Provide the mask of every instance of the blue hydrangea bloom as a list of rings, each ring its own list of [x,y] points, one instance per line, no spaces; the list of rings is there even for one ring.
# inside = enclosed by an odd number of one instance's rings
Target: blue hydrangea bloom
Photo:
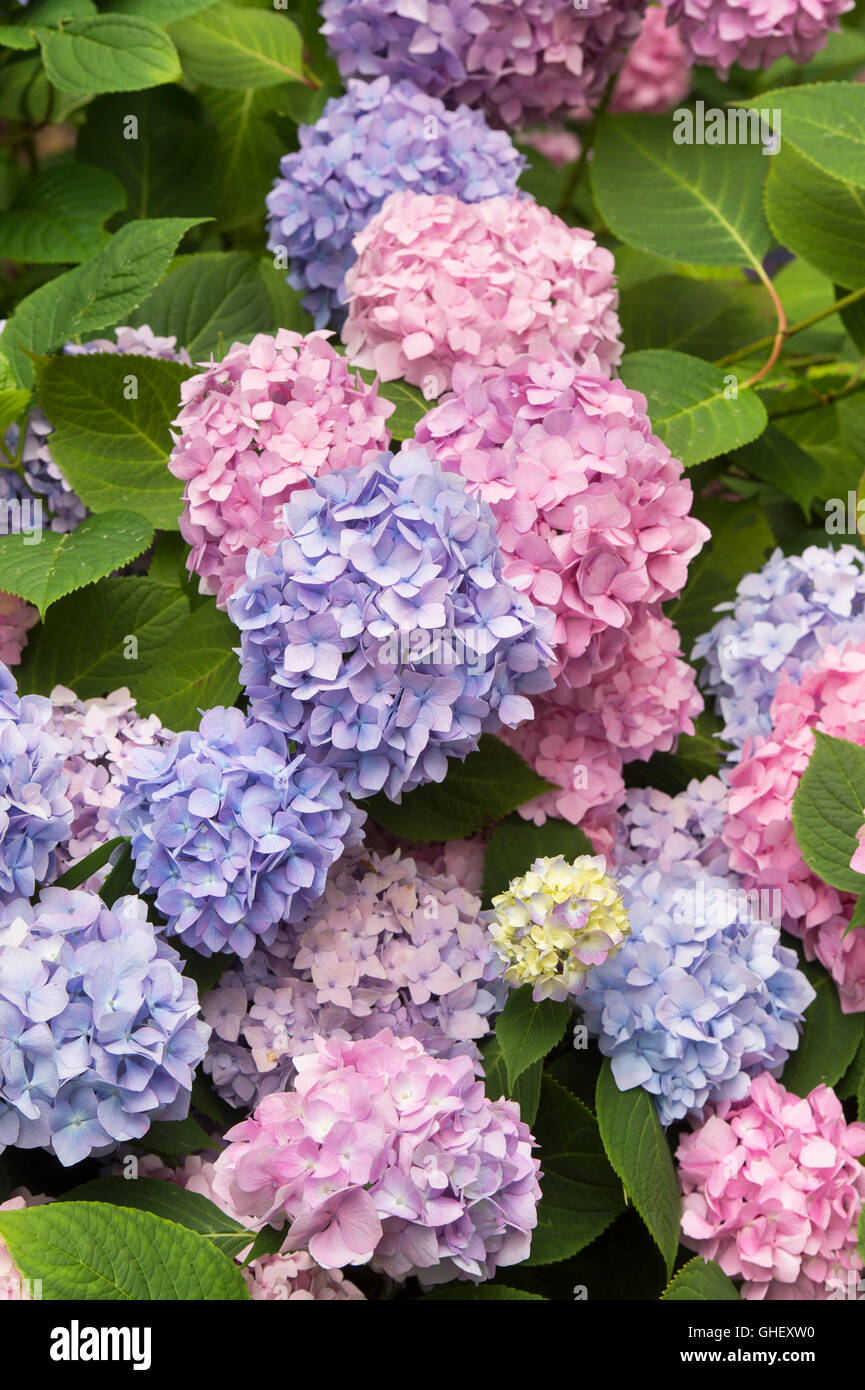
[[[54,461],[48,442],[53,429],[40,409],[34,409],[28,415],[24,426],[25,436],[20,448],[20,455],[24,478],[9,468],[0,469],[0,502],[41,502],[41,527],[56,532],[72,531],[87,516],[87,510]],[[3,533],[15,533],[32,528],[31,512],[25,510],[21,525],[21,514],[16,507],[9,510],[8,522],[2,527]],[[16,422],[7,429],[4,442],[8,453],[15,457],[19,456],[20,427]]]
[[[134,749],[126,764],[122,799],[114,814],[119,833],[131,836],[135,885],[156,895],[156,907],[167,919],[167,930],[204,955],[230,951],[247,958],[257,942],[272,944],[280,921],[295,921],[323,892],[329,867],[357,837],[363,817],[348,801],[336,772],[291,753],[284,734],[232,708],[215,707],[203,716],[199,731],[180,733],[169,746]]]
[[[383,789],[392,800],[419,783],[444,779],[449,755],[463,758],[477,747],[479,736],[533,717],[528,696],[550,687],[552,617],[503,580],[503,562],[489,506],[469,495],[460,476],[441,471],[422,447],[411,447],[395,456],[385,453],[363,468],[347,468],[322,476],[283,507],[288,535],[271,557],[253,550],[247,561],[247,578],[227,607],[241,634],[242,676],[255,714],[299,741],[312,759],[339,768],[351,796],[363,797]]]
[[[650,864],[628,870],[618,878],[628,909],[631,933],[615,956],[590,972],[580,1002],[589,1031],[598,1037],[601,1052],[609,1058],[617,1085],[622,1091],[641,1085],[654,1097],[662,1125],[667,1125],[690,1114],[700,1116],[707,1103],[746,1096],[750,1077],[766,1070],[776,1075],[798,1043],[801,1018],[815,993],[797,966],[796,953],[780,944],[779,929],[752,916],[750,899],[732,878],[715,877],[683,863],[669,872]]]
[[[406,80],[393,85],[386,75],[370,83],[350,79],[346,95],[329,100],[315,125],[299,127],[300,149],[281,159],[280,175],[268,197],[270,249],[285,248],[291,261],[290,284],[306,292],[303,302],[319,327],[344,319],[345,273],[356,259],[351,242],[393,192],[407,190],[421,194],[447,193],[467,203],[514,192],[525,161],[505,132],[491,130],[480,112],[461,106],[453,112]]]
[[[147,905],[134,895],[119,899],[110,910],[94,893],[47,887],[36,907],[19,898],[0,911],[0,1147],[49,1147],[66,1166],[120,1142],[141,1139],[154,1119],[177,1120],[187,1115],[194,1069],[205,1055],[210,1029],[200,1018],[195,981],[183,977],[181,959],[147,920]]]
[[[860,549],[846,543],[837,549],[819,546],[808,547],[801,555],[785,556],[777,549],[762,569],[741,579],[735,600],[718,606],[717,611],[727,614],[697,641],[691,657],[707,661],[699,683],[717,699],[718,710],[724,720],[723,738],[734,746],[737,761],[747,739],[763,737],[771,731],[770,706],[783,672],[795,681],[803,668],[813,665],[828,645],[865,642],[865,557]]]
[[[627,790],[625,806],[615,824],[616,841],[612,854],[617,871],[650,862],[667,871],[684,864],[700,868],[712,875],[726,875],[729,871],[729,850],[721,838],[727,812],[728,788],[723,778],[710,776],[702,780],[692,779],[685,790],[674,795],[652,788]]]
[[[38,885],[53,875],[56,847],[70,837],[74,807],[67,796],[69,780],[65,771],[61,746],[49,730],[52,703],[44,697],[29,695],[19,698],[16,693],[16,682],[6,666],[0,661],[0,903],[33,895]]]

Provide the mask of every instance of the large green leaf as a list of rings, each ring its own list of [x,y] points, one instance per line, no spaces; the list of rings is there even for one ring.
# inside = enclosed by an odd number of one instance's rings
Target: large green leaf
[[[789,249],[847,289],[853,289],[865,284],[865,187],[828,175],[790,147],[785,147],[772,163],[766,187],[766,213],[776,236]]]
[[[278,174],[280,157],[286,152],[284,141],[268,122],[267,117],[290,99],[291,83],[278,86],[232,91],[214,88],[202,88],[198,94],[204,103],[216,131],[215,146],[218,158],[217,195],[217,211],[221,228],[230,231],[249,223],[263,221],[266,212],[265,198]]]
[[[82,1185],[63,1195],[61,1200],[68,1201],[108,1203],[113,1206],[150,1212],[206,1237],[229,1258],[235,1258],[251,1243],[254,1235],[201,1194],[181,1187],[172,1182],[144,1177],[126,1178],[118,1176],[97,1178]]]
[[[25,1277],[42,1280],[42,1295],[45,1300],[104,1301],[153,1301],[244,1300],[250,1297],[239,1269],[204,1236],[145,1211],[88,1202],[57,1202],[44,1206],[0,1213],[0,1232],[17,1267]]]
[[[865,876],[850,868],[850,862],[857,845],[857,832],[865,823],[865,748],[843,739],[832,737],[818,730],[815,734],[815,745],[807,766],[800,780],[793,802],[793,828],[804,860],[824,881],[841,890],[860,894],[865,888]]]
[[[827,175],[865,186],[865,89],[855,83],[840,82],[812,84],[766,92],[752,103],[781,117],[777,130],[782,134],[784,146],[792,146]]]
[[[42,532],[38,544],[28,544],[32,538],[22,534],[0,536],[0,590],[20,596],[35,605],[43,617],[52,603],[124,566],[146,550],[153,539],[153,530],[150,524],[137,514],[118,510],[87,518],[71,533]]]
[[[517,1080],[528,1068],[545,1057],[560,1042],[568,1025],[569,1011],[567,1003],[547,999],[536,1001],[532,998],[532,987],[527,985],[510,993],[504,1008],[497,1020],[495,1032],[507,1072],[509,1090],[513,1088]]]
[[[37,391],[42,407],[55,428],[50,441],[53,457],[83,502],[92,512],[104,512],[124,506],[164,529],[177,529],[182,508],[183,485],[168,471],[167,462],[173,444],[169,427],[180,409],[180,387],[195,370],[178,363],[144,357],[110,354],[43,357],[37,363]]]
[[[709,153],[700,145],[675,143],[675,124],[668,115],[635,114],[606,117],[600,123],[592,167],[592,181],[599,212],[616,235],[628,244],[673,261],[724,266],[760,263],[772,241],[760,201],[768,162],[758,145],[742,144],[713,147]]]
[[[738,448],[759,436],[767,425],[767,413],[759,397],[753,390],[739,388],[736,376],[700,359],[681,353],[664,350],[652,350],[626,354],[621,365],[621,375],[626,385],[646,395],[653,430],[677,458],[687,467]]]
[[[146,18],[157,24],[168,24],[207,9],[214,4],[217,0],[109,0],[108,8],[113,12]]]
[[[542,1196],[528,1264],[537,1266],[572,1257],[599,1236],[625,1208],[622,1186],[605,1154],[597,1122],[591,1111],[556,1081],[545,1075],[542,1082],[542,1101],[534,1128],[542,1163]]]
[[[567,822],[549,816],[541,827],[513,813],[495,827],[486,849],[484,858],[482,896],[485,906],[489,906],[492,897],[506,890],[513,878],[526,872],[536,858],[562,855],[570,862],[581,855],[594,855],[592,844],[583,831]]]
[[[186,75],[194,81],[213,88],[252,89],[300,79],[303,75],[302,46],[300,34],[295,25],[283,14],[248,9],[230,4],[219,4],[171,26],[171,34],[179,50]]]
[[[108,235],[102,230],[107,217],[125,205],[125,192],[118,180],[104,170],[85,164],[66,164],[47,169],[30,182],[25,184],[8,211],[0,214],[0,257],[28,263],[79,263],[87,260],[104,245]]]
[[[681,1197],[669,1146],[659,1122],[654,1102],[642,1086],[623,1092],[618,1089],[609,1063],[606,1059],[599,1077],[596,1096],[598,1122],[605,1152],[658,1247],[671,1275],[678,1248],[681,1213]]]
[[[787,435],[770,425],[757,440],[736,451],[732,461],[756,477],[768,482],[794,499],[801,509],[806,521],[810,518],[812,504],[826,482],[820,463]]]
[[[549,789],[549,784],[532,770],[519,755],[495,737],[482,735],[479,748],[462,762],[451,760],[447,776],[442,783],[425,785],[403,795],[398,805],[380,793],[361,802],[374,821],[402,837],[429,843],[468,836]]]
[[[619,310],[623,340],[631,352],[652,348],[665,348],[712,360],[764,336],[775,326],[769,300],[761,287],[743,280],[697,280],[665,274],[651,277],[621,292]]]
[[[860,1013],[844,1014],[841,1009],[836,984],[820,966],[804,963],[803,968],[815,990],[816,996],[807,1009],[801,1038],[797,1049],[790,1056],[784,1068],[783,1083],[793,1093],[804,1097],[818,1084],[834,1086],[850,1067],[862,1040],[865,1017]]]
[[[698,1255],[681,1268],[661,1295],[663,1301],[740,1301],[740,1296],[734,1284],[714,1261],[708,1261]]]
[[[38,33],[47,79],[60,91],[78,95],[122,91],[134,91],[178,80],[181,72],[177,51],[167,33],[148,20],[131,16],[103,14],[69,23],[59,30],[39,29]]]
[[[162,650],[161,659],[148,668],[135,683],[135,692],[139,711],[144,714],[156,714],[168,728],[178,731],[197,728],[200,721],[200,712],[218,705],[232,706],[240,692],[238,659],[233,649],[237,639],[237,631],[227,616],[209,600],[195,609],[174,631]]]

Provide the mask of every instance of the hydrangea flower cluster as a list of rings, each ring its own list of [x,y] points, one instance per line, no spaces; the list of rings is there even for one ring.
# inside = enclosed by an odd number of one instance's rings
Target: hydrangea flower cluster
[[[466,203],[513,192],[525,162],[505,132],[490,130],[481,112],[461,106],[454,112],[407,81],[394,83],[385,75],[371,83],[349,80],[346,94],[329,100],[316,124],[299,128],[300,149],[283,157],[279,176],[268,198],[270,250],[285,248],[291,261],[290,284],[306,293],[302,302],[322,328],[334,317],[341,322],[347,297],[343,277],[356,258],[351,242],[391,193],[403,189],[426,194],[449,193]]]
[[[292,757],[284,734],[234,709],[215,707],[203,715],[199,730],[175,735],[167,746],[135,747],[126,759],[121,801],[114,815],[119,833],[131,836],[135,886],[156,894],[156,907],[167,918],[167,930],[204,955],[227,950],[246,958],[257,943],[271,944],[281,920],[293,921],[323,892],[329,868],[359,831],[360,813],[348,803],[335,771],[314,765],[301,753]]]
[[[15,681],[8,669],[0,663],[0,904],[21,897],[32,897],[38,885],[54,876],[57,846],[69,837],[74,807],[68,798],[69,779],[63,765],[63,749],[51,730],[51,703],[43,697],[32,695],[17,697]]]
[[[854,898],[828,885],[808,868],[800,853],[792,825],[793,798],[814,746],[814,729],[865,746],[865,648],[864,644],[826,648],[814,667],[803,670],[797,683],[783,676],[771,705],[772,731],[745,750],[749,754],[729,771],[728,816],[722,836],[730,852],[730,868],[742,875],[747,888],[772,888],[780,894],[784,927],[803,940],[806,957],[820,960],[837,983],[843,1012],[865,1011],[865,932],[847,930]]]
[[[483,106],[495,123],[512,127],[574,114],[584,115],[597,103],[637,32],[645,0],[587,0],[577,8],[564,0],[459,0],[447,5],[414,4],[401,0],[323,0],[323,31],[344,75],[406,77],[452,104],[461,101]]]
[[[777,58],[788,57],[796,64],[806,64],[825,44],[829,34],[839,28],[839,16],[853,8],[854,0],[778,0],[769,6],[762,0],[661,0],[678,29],[691,59],[695,64],[712,66],[725,81],[733,64],[750,70],[769,67]]]
[[[15,1265],[5,1241],[0,1235],[0,1301],[32,1301],[34,1296],[33,1287],[30,1282],[22,1276]],[[44,1195],[34,1196],[25,1188],[18,1188],[12,1194],[10,1198],[0,1204],[0,1212],[22,1210],[32,1206],[42,1206],[51,1200]]]
[[[241,631],[242,674],[254,714],[301,742],[310,757],[340,768],[350,795],[363,797],[382,789],[392,799],[421,782],[443,780],[449,756],[463,757],[477,747],[478,736],[533,717],[529,696],[550,686],[549,615],[503,580],[501,555],[489,509],[467,493],[461,481],[441,472],[421,447],[395,455],[383,454],[365,469],[347,468],[316,480],[314,488],[296,495],[285,511],[289,534],[272,557],[250,555],[247,582],[229,602],[229,614]]]
[[[483,377],[495,375],[540,341],[593,370],[609,377],[622,354],[612,253],[597,245],[590,232],[571,227],[547,209],[522,196],[496,197],[469,205],[448,194],[428,195],[408,191],[392,193],[354,241],[358,259],[345,275],[350,308],[342,332],[348,355],[357,365],[375,370],[385,382],[399,377],[421,387],[427,399],[449,389],[456,366],[471,366]]]
[[[678,30],[667,22],[667,13],[660,5],[650,4],[644,15],[640,32],[630,48],[613,92],[610,109],[617,112],[642,112],[665,113],[683,101],[690,89],[691,73],[688,55]]]
[[[706,659],[700,682],[716,699],[718,710],[724,720],[723,738],[733,746],[736,760],[747,740],[767,736],[773,727],[769,709],[783,674],[796,682],[805,668],[814,664],[828,645],[865,641],[865,557],[860,549],[847,543],[836,549],[811,545],[800,555],[784,556],[779,548],[761,570],[745,576],[738,585],[736,600],[719,606],[717,611],[726,613],[694,646],[693,660]]]
[[[4,906],[0,922],[0,1146],[49,1147],[64,1166],[73,1164],[120,1141],[142,1138],[153,1120],[179,1120],[187,1114],[193,1071],[205,1053],[209,1030],[199,1019],[197,986],[182,975],[180,958],[147,920],[147,904],[135,896],[120,898],[110,910],[94,893],[47,887],[35,907],[22,898]]]
[[[847,1297],[851,1271],[854,1291],[863,1265],[856,1248],[858,1216],[865,1200],[865,1168],[859,1160],[865,1151],[865,1124],[846,1122],[840,1101],[831,1089],[820,1084],[802,1100],[766,1073],[754,1078],[747,1095],[720,1103],[694,1133],[682,1135],[676,1157],[683,1194],[682,1241],[707,1259],[714,1259],[729,1276],[742,1279],[741,1296],[750,1300],[815,1301]]]
[[[580,856],[570,864],[561,856],[536,859],[525,874],[513,879],[505,892],[493,897],[488,929],[495,953],[490,975],[501,973],[513,988],[531,983],[533,999],[561,1001],[584,992],[589,971],[615,956],[629,932],[628,915],[616,883],[607,873],[604,857]]]
[[[325,1269],[367,1263],[399,1280],[415,1273],[426,1284],[458,1279],[483,1280],[528,1256],[540,1192],[531,1136],[514,1102],[487,1100],[469,1058],[434,1059],[412,1038],[397,1039],[386,1029],[370,1039],[347,1042],[338,1039],[318,1040],[316,1053],[298,1058],[294,1091],[267,1096],[251,1117],[228,1132],[229,1144],[216,1161],[215,1192],[254,1222],[293,1220],[285,1248],[304,1249]]]
[[[39,622],[39,613],[35,607],[17,596],[0,591],[0,661],[9,668],[20,663],[22,653],[27,644],[27,633]]]
[[[622,814],[614,818],[612,858],[617,871],[650,862],[663,872],[675,872],[678,866],[688,866],[713,876],[726,876],[729,871],[729,854],[722,837],[727,811],[728,786],[721,778],[709,776],[702,780],[692,779],[685,790],[674,795],[655,789],[629,789]]]
[[[588,1031],[598,1037],[601,1052],[610,1058],[613,1074],[620,1091],[641,1086],[654,1097],[662,1125],[667,1125],[692,1113],[698,1115],[709,1102],[746,1096],[749,1077],[764,1071],[778,1072],[798,1043],[798,1025],[815,992],[798,968],[795,952],[780,945],[780,931],[754,915],[751,900],[732,878],[715,877],[683,862],[666,871],[652,864],[620,873],[619,884],[627,905],[631,933],[615,958],[592,970],[580,1001]]]
[[[235,343],[222,360],[181,384],[182,408],[173,426],[177,433],[168,468],[185,483],[181,532],[192,548],[187,567],[200,576],[200,591],[215,594],[221,607],[243,580],[247,556],[254,548],[271,554],[286,533],[284,507],[296,489],[308,487],[316,477],[331,470],[366,464],[388,445],[391,437],[385,422],[395,407],[353,373],[321,332],[305,336],[282,329],[274,336],[259,334],[249,344]]]
[[[231,1104],[247,1108],[275,1090],[286,1090],[295,1074],[293,1058],[313,1051],[315,1035],[348,1039],[371,1036],[387,1027],[397,1036],[413,1036],[433,1057],[469,1056],[480,1070],[477,1042],[490,1031],[490,1016],[503,1006],[504,988],[482,983],[492,953],[480,919],[480,901],[451,878],[432,873],[410,857],[351,851],[330,874],[323,898],[296,927],[280,934],[269,951],[258,948],[238,972],[227,972],[204,1000],[204,1016],[214,1029],[205,1069],[212,1073],[217,1091]]]

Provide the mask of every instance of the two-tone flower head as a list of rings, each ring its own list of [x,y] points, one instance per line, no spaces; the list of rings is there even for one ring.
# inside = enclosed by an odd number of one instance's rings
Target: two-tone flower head
[[[731,868],[742,876],[748,889],[772,889],[780,896],[783,927],[802,939],[807,959],[818,959],[835,979],[843,1012],[865,1011],[865,933],[848,928],[855,896],[828,885],[806,865],[793,830],[793,798],[813,750],[815,730],[865,746],[865,641],[840,647],[829,646],[793,680],[783,674],[771,705],[771,732],[746,746],[746,756],[729,770],[728,814],[722,837],[729,850]]]
[[[136,747],[125,760],[122,799],[113,816],[118,833],[131,836],[135,886],[154,895],[158,910],[167,918],[167,930],[204,955],[227,950],[246,958],[256,945],[273,942],[280,922],[295,920],[323,892],[330,867],[357,834],[362,816],[349,802],[334,769],[313,764],[300,752],[293,754],[283,733],[233,708],[215,707],[203,715],[199,730],[176,734],[167,746]]]
[[[480,918],[480,901],[453,878],[429,871],[422,863],[396,853],[384,858],[363,848],[349,851],[330,874],[323,896],[300,922],[281,932],[270,949],[258,948],[239,970],[226,973],[204,1001],[204,1016],[214,1029],[206,1066],[220,1095],[230,1103],[247,1109],[274,1090],[286,1090],[295,1074],[293,1058],[313,1051],[315,1036],[349,1038],[370,1037],[384,1028],[417,1039],[433,1057],[469,1056],[480,1070],[479,1042],[491,1029],[491,1015],[502,1007],[505,990],[500,984],[483,983],[492,950]]]
[[[629,932],[628,915],[616,881],[607,874],[605,858],[584,855],[569,863],[562,855],[535,859],[527,872],[511,881],[507,890],[493,898],[487,928],[495,951],[489,977],[501,974],[513,988],[531,984],[534,1000],[551,999],[561,1001],[584,992],[589,972],[617,954]]]
[[[494,733],[533,717],[530,696],[550,686],[549,616],[504,579],[502,557],[489,507],[468,494],[461,480],[441,471],[418,446],[395,455],[383,454],[365,468],[346,468],[317,479],[311,489],[297,493],[284,510],[289,535],[270,558],[257,552],[249,556],[246,582],[229,602],[229,614],[241,632],[241,673],[255,716],[300,742],[310,758],[340,769],[350,795],[362,798],[383,789],[392,800],[419,783],[444,779],[448,756],[464,757],[476,748],[481,732]]]
[[[323,0],[323,32],[344,76],[408,78],[421,88],[445,99],[450,106],[458,102],[485,109],[492,122],[509,128],[571,116],[583,116],[596,105],[638,31],[645,0],[586,0],[577,7],[568,0],[456,0],[449,4],[408,3],[404,0]]]
[[[141,1139],[153,1120],[180,1120],[187,1114],[194,1069],[206,1051],[209,1028],[200,1020],[197,986],[183,975],[179,956],[147,920],[147,905],[135,896],[122,897],[110,908],[91,892],[46,888],[35,906],[21,897],[0,909],[0,1147],[48,1147],[66,1167],[122,1141]]]
[[[797,967],[796,952],[781,945],[779,928],[760,918],[760,897],[746,892],[734,876],[717,877],[686,861],[664,870],[651,863],[618,873],[632,931],[615,957],[592,970],[579,1002],[590,1033],[596,1036],[621,1091],[641,1086],[654,1098],[662,1125],[667,1125],[690,1114],[700,1115],[707,1103],[746,1096],[751,1076],[766,1071],[777,1073],[798,1043],[802,1015],[815,996],[813,988]]]
[[[325,1269],[366,1263],[398,1280],[416,1274],[425,1285],[463,1278],[478,1282],[527,1257],[537,1216],[539,1162],[532,1154],[532,1138],[514,1101],[489,1101],[468,1057],[433,1059],[414,1038],[396,1038],[386,1029],[372,1038],[348,1042],[335,1038],[317,1039],[316,1052],[299,1058],[293,1090],[265,1096],[252,1116],[227,1133],[228,1145],[215,1162],[214,1192],[253,1224],[293,1222],[284,1249],[306,1250]]]
[[[687,96],[691,85],[691,67],[686,47],[676,27],[668,23],[667,11],[659,4],[650,4],[644,15],[640,32],[629,49],[614,89],[609,109],[618,112],[638,112],[667,113]]]
[[[694,644],[693,659],[706,661],[699,683],[716,699],[718,711],[724,720],[723,738],[732,745],[737,760],[747,740],[765,737],[772,729],[770,706],[783,676],[796,683],[806,667],[813,666],[827,647],[865,641],[865,554],[852,544],[837,547],[809,546],[800,555],[784,556],[779,548],[759,571],[747,575],[738,583],[736,599],[718,606],[716,611],[726,613]]]
[[[826,43],[830,33],[838,30],[840,16],[853,8],[854,0],[775,0],[771,5],[762,0],[660,0],[678,29],[692,63],[713,67],[725,81],[733,64],[749,70],[768,67],[777,59],[784,57],[799,65],[806,64]]]
[[[832,1089],[820,1084],[801,1099],[767,1073],[755,1076],[746,1095],[715,1105],[699,1129],[682,1135],[676,1155],[683,1197],[682,1240],[688,1247],[717,1262],[728,1276],[741,1280],[740,1295],[747,1300],[808,1301],[857,1298],[863,1262],[857,1250],[857,1222],[865,1200],[865,1123],[847,1123],[840,1102]]]
[[[358,366],[374,369],[385,382],[400,377],[420,387],[429,399],[449,389],[457,366],[473,367],[481,377],[495,376],[540,342],[600,375],[610,376],[622,355],[613,257],[588,231],[571,227],[546,208],[520,195],[492,197],[470,205],[447,193],[431,195],[405,191],[393,193],[355,239],[356,261],[346,274],[349,314],[341,332],[349,358]]]
[[[70,837],[74,807],[68,797],[69,777],[63,765],[63,748],[51,730],[52,710],[50,700],[37,695],[16,696],[16,682],[7,668],[0,663],[0,903],[33,895],[38,886],[54,875],[58,846]]]
[[[290,284],[305,292],[303,302],[319,327],[342,320],[347,297],[343,277],[356,258],[352,241],[391,193],[404,189],[423,194],[448,193],[467,203],[514,192],[525,161],[505,132],[490,130],[482,113],[461,105],[454,111],[407,81],[395,82],[385,75],[372,82],[349,80],[346,94],[330,99],[314,126],[299,126],[299,149],[281,159],[280,174],[267,198],[269,250],[285,250],[290,261]]]

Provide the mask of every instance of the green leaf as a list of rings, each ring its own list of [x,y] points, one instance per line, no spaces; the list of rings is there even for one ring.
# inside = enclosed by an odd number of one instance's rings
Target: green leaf
[[[662,1301],[740,1301],[740,1296],[734,1284],[714,1261],[707,1261],[697,1256],[680,1269],[661,1295]]]
[[[681,594],[665,606],[665,611],[675,624],[680,634],[684,653],[689,654],[696,639],[711,626],[713,611],[718,604],[731,599],[744,575],[760,568],[767,553],[774,545],[774,538],[762,509],[751,502],[734,503],[719,502],[702,512],[702,518],[712,531],[712,538],[690,563],[687,582]]]
[[[760,146],[748,144],[716,146],[708,153],[700,145],[675,143],[676,123],[667,115],[651,116],[640,114],[605,117],[600,122],[591,169],[595,199],[602,218],[623,242],[670,260],[703,265],[759,265],[772,242],[760,202],[768,164]]]
[[[766,187],[765,203],[767,216],[778,239],[792,251],[844,287],[851,290],[865,284],[865,189],[845,180],[833,178],[787,145],[773,160]]]
[[[301,36],[295,25],[283,14],[248,9],[221,3],[171,26],[171,34],[180,52],[184,71],[191,80],[213,88],[252,89],[302,79],[303,71]]]
[[[69,340],[124,322],[166,270],[181,237],[202,219],[169,218],[127,223],[95,258],[39,287],[19,303],[2,333],[2,352],[7,357],[21,386],[30,387],[35,377],[29,354],[48,353]]]
[[[149,1301],[248,1300],[249,1294],[240,1271],[207,1238],[152,1213],[89,1202],[55,1202],[50,1205],[0,1213],[0,1231],[20,1272],[26,1277],[42,1279],[42,1295],[46,1300],[103,1301]]]
[[[72,865],[62,874],[54,880],[51,886],[71,889],[75,889],[91,875],[105,865],[116,850],[129,842],[123,837],[115,837]]]
[[[652,348],[666,348],[709,359],[716,359],[762,337],[775,328],[775,323],[768,297],[759,285],[739,280],[697,280],[665,274],[646,279],[621,292],[619,310],[623,339],[631,352]]]
[[[84,520],[74,531],[67,533],[43,532],[37,545],[27,544],[33,538],[22,534],[0,536],[0,590],[15,594],[35,604],[43,618],[53,602],[127,564],[147,549],[153,538],[153,528],[139,516],[131,512],[111,511]]]
[[[793,804],[793,826],[797,842],[805,862],[824,882],[844,891],[860,894],[865,888],[865,876],[850,868],[850,861],[858,845],[856,834],[865,822],[865,748],[843,739],[835,738],[816,730],[814,748],[795,794]]]
[[[201,89],[198,94],[204,104],[216,131],[215,145],[218,161],[217,194],[217,213],[222,231],[231,231],[253,222],[262,223],[266,212],[265,199],[278,172],[280,158],[285,152],[284,142],[265,118],[275,110],[279,110],[288,98],[291,83],[275,87],[251,88],[240,91]]]
[[[862,1013],[846,1014],[842,1012],[836,984],[822,968],[806,962],[802,967],[816,992],[816,997],[806,1010],[803,1030],[798,1047],[789,1057],[783,1072],[783,1083],[789,1091],[804,1097],[818,1084],[834,1086],[847,1071],[862,1040],[865,1017]]]
[[[239,665],[233,648],[237,641],[237,632],[227,615],[209,601],[195,609],[175,630],[163,649],[160,660],[143,673],[136,683],[136,697],[139,713],[156,714],[167,728],[179,731],[198,728],[201,712],[218,705],[231,706],[240,694]]]
[[[133,872],[134,866],[129,843],[127,843],[121,852],[116,862],[99,890],[99,896],[107,906],[112,907],[119,898],[138,892],[133,880]]]
[[[108,235],[102,230],[107,217],[125,205],[125,191],[116,178],[103,170],[83,163],[54,166],[41,172],[30,182],[25,184],[8,211],[0,214],[0,257],[27,263],[79,263],[87,260],[105,244]]]
[[[360,803],[374,821],[404,838],[428,843],[466,837],[548,790],[550,785],[532,770],[519,755],[495,737],[482,735],[479,742],[479,748],[461,763],[452,759],[444,783],[424,785],[404,795],[397,805],[380,793]]]
[[[754,476],[771,484],[795,500],[801,509],[806,521],[810,518],[812,505],[825,481],[820,464],[794,441],[770,424],[757,441],[743,447],[736,452],[732,461]]]
[[[518,1078],[534,1063],[543,1059],[561,1040],[567,1028],[569,1017],[569,1008],[566,1002],[559,1002],[547,999],[537,1002],[532,999],[532,987],[527,985],[510,993],[502,1013],[498,1016],[495,1032],[507,1072],[509,1090],[513,1088]]]
[[[179,411],[181,383],[195,373],[193,369],[171,361],[111,354],[42,357],[36,364],[37,392],[43,409],[55,428],[51,440],[52,456],[81,499],[91,511],[101,513],[125,506],[162,529],[178,529],[184,487],[168,470],[167,463],[173,444],[169,427]]]
[[[865,893],[857,899],[850,921],[850,927],[858,927],[865,926]]]
[[[20,692],[48,695],[57,683],[74,690],[82,700],[98,697],[124,686],[135,692],[141,673],[160,661],[165,647],[190,613],[188,601],[178,585],[160,582],[149,577],[129,577],[110,578],[56,602],[44,622],[32,632],[16,675]]]
[[[163,30],[146,19],[103,14],[67,24],[62,30],[39,29],[38,34],[47,78],[58,90],[78,95],[119,91],[134,91],[178,80],[182,75],[175,45]]]
[[[206,1237],[229,1259],[234,1259],[250,1244],[255,1234],[224,1213],[212,1202],[197,1192],[182,1188],[172,1182],[144,1177],[129,1178],[114,1176],[94,1179],[61,1196],[61,1201],[97,1202],[128,1209],[147,1211]]]
[[[210,8],[217,0],[110,0],[108,7],[112,12],[145,18],[157,24],[168,24]]]
[[[147,1148],[161,1156],[173,1160],[217,1147],[214,1140],[193,1117],[188,1116],[184,1119],[175,1121],[155,1121],[150,1124],[145,1137]]]
[[[440,1288],[431,1293],[422,1295],[420,1301],[545,1301],[542,1295],[497,1284],[479,1284],[475,1285],[464,1282],[458,1282]]]
[[[519,1105],[521,1117],[530,1127],[534,1122],[540,1098],[541,1081],[543,1073],[542,1060],[537,1061],[520,1073],[511,1087],[508,1081],[507,1070],[501,1048],[500,1040],[494,1034],[487,1038],[481,1048],[484,1067],[484,1086],[487,1097],[494,1101],[504,1097],[510,1098]]]
[[[505,891],[513,878],[527,871],[536,858],[562,855],[570,862],[581,855],[594,855],[593,845],[583,831],[567,822],[549,816],[541,827],[514,814],[497,824],[486,848],[483,870],[482,899],[487,908],[495,895]]]
[[[771,111],[773,120],[776,112],[780,112],[779,134],[783,133],[783,147],[792,146],[827,175],[865,187],[865,91],[854,82],[812,84],[766,92],[749,104]]]
[[[287,1233],[287,1228],[276,1229],[270,1226],[265,1226],[257,1234],[253,1243],[247,1252],[240,1267],[244,1268],[254,1261],[266,1255],[279,1253]]]
[[[626,354],[619,373],[627,386],[640,392],[647,397],[649,415],[653,430],[677,458],[687,467],[736,449],[756,438],[766,428],[768,416],[759,396],[752,390],[738,388],[734,372],[726,374],[721,368],[685,354],[663,350],[653,350]]]
[[[27,407],[30,400],[30,391],[11,389],[0,391],[0,439],[4,435],[9,426],[20,418]]]
[[[654,1102],[641,1086],[622,1093],[617,1087],[609,1061],[605,1060],[599,1077],[596,1096],[598,1121],[605,1151],[657,1246],[671,1276],[678,1248],[681,1213],[681,1198],[670,1149],[660,1124]]]

